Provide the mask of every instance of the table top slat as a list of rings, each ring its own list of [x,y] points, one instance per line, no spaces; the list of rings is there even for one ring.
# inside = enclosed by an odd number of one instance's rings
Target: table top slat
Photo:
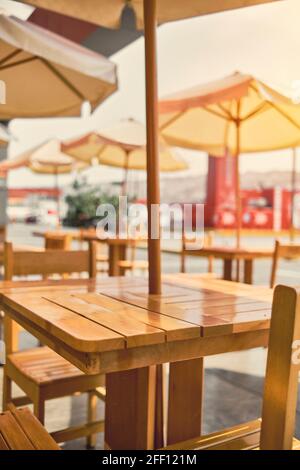
[[[125,315],[128,316],[136,321],[142,322],[153,327],[158,328],[164,331],[166,336],[166,341],[171,341],[180,340],[199,337],[200,333],[200,330],[197,326],[191,325],[183,321],[170,317],[166,315],[157,313],[150,310],[138,307],[135,307],[126,303],[123,303],[123,307]],[[109,306],[109,308],[118,310],[120,302],[112,298],[96,293],[94,294],[76,294],[76,297],[90,303],[95,303],[96,305]]]
[[[130,307],[125,305],[121,302],[116,302],[115,306],[112,307],[103,296],[100,296],[100,303],[96,304],[88,300],[88,296],[85,300],[75,295],[63,294],[56,294],[54,295],[45,295],[44,299],[64,308],[90,321],[96,325],[100,325],[111,330],[120,335],[124,336],[126,344],[128,348],[144,345],[155,344],[161,343],[165,341],[165,334],[162,330],[131,318],[127,313],[130,309]],[[136,307],[131,307],[132,311]]]
[[[70,346],[79,351],[88,352],[121,349],[125,348],[126,344],[125,338],[117,333],[109,329],[90,321],[83,317],[75,314],[69,310],[61,307],[43,298],[46,291],[35,293],[31,291],[29,294],[9,294],[5,295],[5,305],[16,310],[25,317],[43,329],[57,336],[58,339],[65,342]],[[54,292],[51,289],[50,294]]]

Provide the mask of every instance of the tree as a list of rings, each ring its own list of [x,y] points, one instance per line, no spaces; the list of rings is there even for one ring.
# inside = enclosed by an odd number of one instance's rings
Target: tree
[[[96,217],[96,212],[99,205],[104,204],[112,204],[117,212],[118,210],[119,200],[117,196],[111,195],[105,192],[102,192],[99,188],[87,187],[87,183],[84,179],[80,181],[76,179],[72,187],[72,193],[66,196],[65,200],[68,207],[67,214],[64,220],[64,224],[70,226],[78,227],[82,226],[86,227],[91,226],[95,226],[100,219]]]

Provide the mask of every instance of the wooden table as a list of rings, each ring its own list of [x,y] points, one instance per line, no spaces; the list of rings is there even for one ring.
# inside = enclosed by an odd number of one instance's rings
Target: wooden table
[[[158,374],[160,364],[170,363],[168,418],[168,444],[195,437],[201,432],[203,372],[203,357],[228,352],[266,346],[268,341],[272,292],[267,289],[223,281],[202,279],[194,276],[175,275],[166,277],[161,296],[147,294],[147,281],[133,278],[107,278],[100,281],[73,280],[48,283],[44,281],[30,285],[5,283],[0,284],[0,299],[6,314],[59,354],[88,374],[105,373],[107,387],[105,440],[109,448],[116,449],[149,449],[162,445],[160,431],[161,417],[155,412],[160,408],[156,406],[157,387],[161,378]]]
[[[234,280],[233,271],[233,267],[234,261],[244,261],[244,277],[243,279],[244,283],[251,284],[253,283],[253,267],[255,259],[272,259],[274,251],[274,249],[262,248],[240,248],[240,249],[232,247],[209,247],[198,250],[185,250],[185,256],[196,256],[208,258],[211,257],[223,260],[223,279],[230,281]]]
[[[127,249],[136,244],[138,240],[131,238],[112,238],[102,239],[98,237],[96,231],[86,230],[81,231],[73,231],[75,232],[59,231],[54,233],[61,234],[71,234],[72,238],[76,240],[91,241],[95,241],[107,245],[108,247],[109,277],[116,277],[124,275],[126,271],[120,267],[119,261],[126,261]],[[39,237],[45,237],[46,231],[36,231],[32,235]],[[143,244],[147,243],[147,240],[141,239],[137,243]]]

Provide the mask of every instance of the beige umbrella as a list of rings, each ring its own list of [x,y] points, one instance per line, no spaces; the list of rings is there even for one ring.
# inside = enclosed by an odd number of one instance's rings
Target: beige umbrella
[[[53,175],[55,179],[55,186],[57,197],[57,212],[59,218],[60,212],[59,183],[59,175],[65,174],[69,174],[73,172],[84,170],[87,166],[85,163],[76,161],[61,151],[61,144],[56,138],[39,145],[12,159],[8,159],[0,163],[0,175],[6,176],[9,171],[23,167],[28,167],[33,173],[48,175]]]
[[[151,239],[152,225],[158,225],[160,220],[152,220],[150,206],[160,204],[159,169],[158,116],[157,52],[156,47],[156,29],[157,23],[161,23],[243,7],[265,3],[270,3],[277,0],[225,0],[172,0],[71,0],[22,0],[26,3],[97,24],[102,26],[115,28],[119,25],[124,7],[129,6],[134,9],[139,27],[144,26],[145,32],[146,81],[147,129],[147,190],[149,245],[148,255],[149,259],[149,294],[161,294],[161,256],[159,239]]]
[[[120,25],[120,20],[125,6],[129,6],[134,10],[138,29],[143,29],[144,25],[144,21],[143,0],[50,0],[23,0],[23,3],[28,3],[32,5],[54,11],[106,27],[113,28],[118,28]],[[270,2],[275,0],[173,0],[157,0],[157,20],[158,24],[222,11]]]
[[[241,153],[261,152],[296,147],[300,139],[300,105],[251,76],[237,73],[226,78],[177,93],[167,98],[160,103],[161,118],[161,133],[169,144],[204,151],[216,156],[223,156],[227,149],[235,157],[236,169],[237,244],[240,248],[241,213],[239,162]]]
[[[31,23],[6,15],[0,10],[0,76],[1,82],[6,84],[6,103],[0,106],[0,120],[8,120],[18,117],[72,116],[80,114],[81,106],[84,101],[89,101],[93,109],[97,106],[117,89],[116,66],[110,61],[100,55]]]
[[[131,119],[121,121],[112,127],[88,134],[80,138],[62,144],[62,151],[76,159],[91,164],[96,160],[97,163],[123,169],[125,173],[122,193],[126,195],[128,175],[129,170],[146,170],[147,166],[146,143],[147,143],[146,130],[145,126],[139,122]],[[160,172],[175,172],[187,169],[187,164],[181,159],[176,156],[161,139],[160,144]]]

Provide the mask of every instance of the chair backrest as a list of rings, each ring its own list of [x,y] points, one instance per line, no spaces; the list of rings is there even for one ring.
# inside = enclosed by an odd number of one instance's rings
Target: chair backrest
[[[277,240],[275,243],[275,247],[273,257],[271,276],[270,283],[270,287],[272,288],[274,287],[276,283],[276,279],[278,268],[278,266],[280,258],[283,258],[291,260],[294,259],[300,259],[300,245],[293,245],[295,244],[286,245],[282,244]]]
[[[14,251],[12,243],[6,242],[4,249],[4,274],[5,280],[12,280],[14,276],[20,276],[39,275],[46,277],[55,274],[61,275],[87,272],[90,278],[96,278],[96,245],[94,241],[89,244],[89,250],[68,251],[64,250],[27,251]]]
[[[291,287],[277,286],[274,293],[269,344],[266,376],[263,401],[262,426],[260,448],[264,450],[291,450],[292,446],[295,427],[298,383],[298,377],[300,366],[300,290]]]
[[[6,226],[0,226],[0,243],[4,243],[6,239],[6,235],[7,229],[6,231]]]
[[[64,250],[70,250],[71,248],[72,239],[72,235],[68,234],[61,234],[57,232],[47,232],[45,235],[45,249]]]

